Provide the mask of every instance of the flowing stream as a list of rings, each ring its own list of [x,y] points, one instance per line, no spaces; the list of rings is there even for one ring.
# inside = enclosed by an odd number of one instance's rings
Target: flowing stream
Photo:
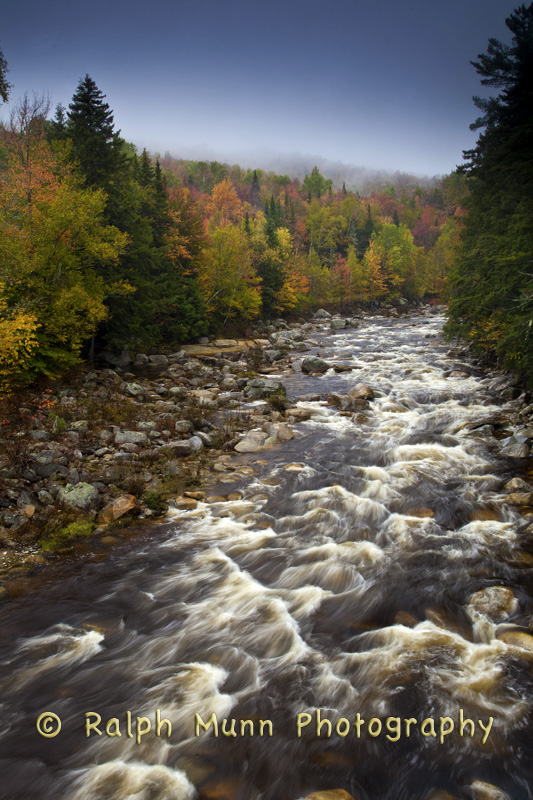
[[[282,376],[291,398],[308,393],[345,393],[358,381],[372,386],[376,396],[363,413],[346,415],[323,402],[299,402],[314,415],[296,426],[294,440],[250,456],[233,456],[236,469],[210,488],[211,494],[241,498],[201,504],[115,550],[107,560],[48,569],[31,593],[1,607],[0,618],[0,797],[11,800],[188,800],[295,800],[320,789],[345,789],[357,800],[422,800],[438,790],[469,799],[474,781],[490,782],[518,800],[532,797],[532,652],[496,637],[505,628],[525,632],[533,610],[532,562],[524,530],[529,521],[503,502],[502,485],[522,469],[525,460],[501,458],[497,441],[480,423],[501,414],[503,400],[489,389],[489,379],[456,361],[440,338],[441,317],[392,319],[366,319],[359,328],[322,337],[320,356],[354,366],[353,372]],[[517,599],[501,621],[468,609],[470,595],[489,586],[509,586]],[[47,711],[61,718],[61,732],[50,739],[38,734],[35,720]]]

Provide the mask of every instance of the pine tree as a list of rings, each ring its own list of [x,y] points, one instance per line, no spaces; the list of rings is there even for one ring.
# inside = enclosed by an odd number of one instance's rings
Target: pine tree
[[[120,131],[115,131],[113,115],[103,93],[99,89],[88,74],[80,82],[69,106],[67,128],[68,134],[72,141],[72,154],[78,165],[87,185],[102,188],[108,192],[117,174],[124,165],[124,161]]]
[[[520,6],[505,21],[513,36],[511,46],[490,38],[487,51],[471,63],[482,77],[481,84],[502,88],[500,95],[486,99],[474,98],[475,104],[483,113],[470,128],[483,128],[475,148],[465,153],[466,164],[463,169],[470,192],[466,205],[467,212],[458,258],[449,275],[449,319],[446,329],[449,335],[459,335],[481,350],[493,350],[507,366],[520,370],[533,383],[533,267],[531,257],[533,249],[533,72],[533,4]]]
[[[0,49],[0,98],[3,102],[7,102],[9,97],[9,93],[11,86],[7,80],[7,75],[8,69],[6,60],[2,51]]]

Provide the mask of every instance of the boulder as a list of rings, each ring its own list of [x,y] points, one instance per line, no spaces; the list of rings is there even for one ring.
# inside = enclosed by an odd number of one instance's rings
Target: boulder
[[[167,356],[160,354],[149,355],[149,364],[156,366],[166,366],[169,362]]]
[[[259,451],[263,448],[268,437],[268,434],[263,431],[252,430],[248,432],[244,438],[236,444],[234,448],[237,452],[246,453],[251,453]]]
[[[329,370],[331,365],[327,362],[320,358],[316,356],[310,356],[303,359],[301,367],[303,373],[309,374],[312,373],[325,373]]]
[[[98,515],[97,519],[97,523],[101,525],[110,523],[130,512],[139,513],[140,507],[138,500],[132,494],[126,494],[116,499],[103,508]]]
[[[194,451],[192,446],[189,441],[174,440],[162,445],[161,450],[166,453],[179,457],[186,457],[191,455]]]
[[[346,320],[342,318],[333,318],[330,322],[330,326],[332,330],[341,330],[345,328],[346,328]]]
[[[70,508],[88,512],[96,509],[99,504],[99,491],[89,483],[80,482],[74,486],[70,484],[60,488],[58,492],[58,500],[64,505]]]
[[[358,383],[347,393],[349,397],[355,399],[359,399],[366,400],[374,398],[374,393],[371,387],[362,383]]]
[[[533,634],[522,631],[503,630],[505,631],[498,631],[497,638],[507,644],[533,653]]]
[[[326,310],[321,308],[314,313],[314,317],[318,319],[331,319],[332,315]]]
[[[143,431],[118,431],[115,435],[114,440],[116,445],[129,444],[149,445],[149,441],[148,436]]]
[[[285,423],[272,423],[268,425],[266,430],[268,437],[277,442],[288,441],[294,438],[294,433],[291,427]]]
[[[238,391],[238,385],[234,377],[230,376],[225,376],[220,384],[220,388],[222,391],[233,392]]]
[[[285,395],[286,391],[284,385],[279,381],[273,379],[263,378],[253,378],[247,382],[244,390],[246,395],[255,399],[259,399],[267,397],[272,394],[281,394]]]
[[[510,588],[499,586],[490,586],[476,592],[470,597],[467,608],[467,613],[473,621],[482,615],[487,617],[494,622],[500,622],[506,619],[518,608],[518,604],[513,592]]]
[[[510,800],[509,796],[504,792],[494,785],[483,781],[476,780],[469,786],[473,800]]]
[[[124,387],[124,393],[129,396],[139,398],[143,396],[145,392],[144,388],[138,383],[133,382],[131,383],[126,383]]]
[[[305,796],[304,800],[354,800],[353,796],[344,790],[337,789],[335,790],[327,790],[315,792],[311,794]]]

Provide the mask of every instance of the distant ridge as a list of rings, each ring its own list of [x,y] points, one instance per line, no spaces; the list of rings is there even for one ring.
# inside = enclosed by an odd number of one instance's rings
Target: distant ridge
[[[356,191],[382,188],[393,185],[397,188],[416,186],[431,188],[441,179],[440,175],[431,176],[361,166],[330,160],[321,156],[298,153],[281,153],[273,151],[245,151],[241,153],[216,151],[202,147],[183,147],[172,153],[166,151],[165,157],[180,159],[202,161],[217,161],[229,165],[237,164],[246,169],[260,169],[290,176],[302,180],[306,174],[310,174],[315,164],[326,178],[332,179],[334,188],[341,189],[344,182],[348,190]]]

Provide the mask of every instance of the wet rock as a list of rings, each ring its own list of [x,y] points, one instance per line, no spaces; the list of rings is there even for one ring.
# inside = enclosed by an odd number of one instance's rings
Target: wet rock
[[[470,786],[471,796],[473,800],[510,800],[509,796],[495,785],[482,781],[474,781]]]
[[[469,599],[467,609],[467,613],[474,622],[481,614],[496,622],[500,622],[508,618],[518,607],[518,603],[512,590],[508,587],[496,586],[489,586],[473,594]]]
[[[406,516],[411,516],[421,518],[433,518],[435,514],[433,510],[427,507],[420,506],[416,506],[409,509],[404,512]]]
[[[504,630],[497,632],[497,638],[507,644],[533,653],[533,634],[517,630]]]
[[[346,320],[342,318],[332,318],[330,322],[330,328],[333,330],[341,330],[346,328]]]
[[[160,354],[155,354],[148,357],[150,364],[156,366],[166,366],[169,362],[167,356]]]
[[[512,458],[525,458],[529,456],[530,452],[529,444],[513,442],[504,445],[504,443],[515,437],[508,437],[508,439],[502,440],[500,443],[502,455]]]
[[[103,525],[110,523],[130,512],[134,512],[138,513],[140,509],[140,505],[137,499],[132,494],[127,494],[118,498],[107,505],[102,510],[98,515],[97,520],[98,524]]]
[[[395,624],[399,624],[408,627],[412,628],[416,626],[420,621],[410,613],[404,611],[400,611],[396,613],[394,620]]]
[[[355,800],[355,798],[344,790],[340,789],[334,790],[327,790],[315,792],[311,794],[305,796],[304,800]]]
[[[508,492],[520,492],[522,491],[527,492],[531,492],[531,487],[523,478],[515,477],[507,482],[504,487],[504,490]]]
[[[247,453],[251,453],[259,451],[265,447],[265,443],[269,435],[263,431],[252,430],[248,432],[244,438],[235,445],[234,449],[238,452]]]
[[[301,367],[303,373],[307,374],[314,373],[325,373],[329,370],[331,365],[327,362],[320,358],[316,356],[311,356],[303,359]]]
[[[471,512],[468,517],[469,521],[501,521],[502,515],[499,510],[494,508],[487,507],[478,509]]]
[[[291,427],[285,423],[272,423],[267,426],[266,431],[270,440],[271,438],[276,442],[288,441],[294,438],[294,433]]]
[[[134,362],[135,366],[143,366],[147,364],[149,359],[147,355],[145,354],[139,353],[137,354],[136,354]]]
[[[307,409],[295,408],[290,408],[285,411],[285,417],[296,422],[306,421],[310,419],[312,415],[311,411]]]
[[[374,398],[374,392],[372,388],[365,384],[361,383],[358,383],[347,393],[350,398],[368,400]]]
[[[506,502],[511,505],[520,506],[533,505],[533,492],[512,492],[506,496]]]
[[[286,394],[285,388],[282,382],[277,380],[265,378],[254,378],[246,382],[245,391],[246,397],[251,397],[255,399],[259,399],[267,397],[272,394]]]
[[[145,391],[143,387],[138,383],[133,382],[125,384],[124,389],[124,393],[129,396],[134,397],[139,399],[144,396]]]
[[[0,602],[5,601],[3,600],[7,599],[7,591],[4,586],[0,586]]]
[[[76,509],[88,512],[97,508],[99,503],[99,494],[97,489],[88,483],[81,482],[76,485],[67,484],[64,488],[60,488],[58,492],[58,498],[61,503],[69,508]]]
[[[193,510],[197,508],[198,504],[197,500],[191,498],[187,498],[183,497],[184,498],[177,498],[174,503],[174,507],[178,510]]]
[[[148,445],[149,441],[148,436],[143,431],[118,431],[115,435],[114,440],[116,445],[129,444]]]

